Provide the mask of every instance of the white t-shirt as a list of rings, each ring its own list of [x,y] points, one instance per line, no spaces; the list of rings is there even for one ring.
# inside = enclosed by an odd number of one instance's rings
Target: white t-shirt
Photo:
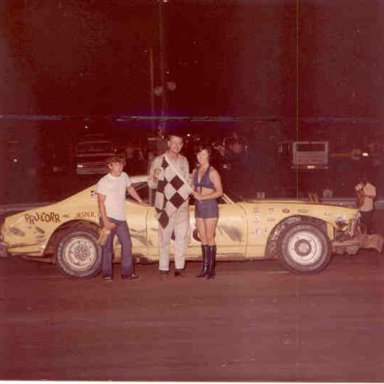
[[[373,205],[374,198],[376,197],[376,189],[373,185],[368,182],[366,184],[360,183],[355,186],[355,191],[363,190],[364,194],[365,195],[374,196],[372,197],[365,196],[364,198],[363,205],[358,209],[363,212],[367,212],[372,211],[374,206]]]
[[[126,190],[132,183],[128,176],[125,172],[122,172],[120,176],[113,176],[109,173],[100,179],[97,185],[96,192],[105,195],[106,197],[105,201],[106,213],[108,217],[113,218],[117,220],[126,220],[125,213],[125,204]]]

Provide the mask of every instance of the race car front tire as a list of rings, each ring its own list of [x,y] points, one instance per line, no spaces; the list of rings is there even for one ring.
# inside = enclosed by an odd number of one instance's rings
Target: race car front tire
[[[302,223],[294,223],[287,226],[279,236],[277,249],[279,258],[282,264],[289,270],[296,273],[317,273],[324,269],[330,262],[332,254],[331,244],[327,236],[324,231],[314,224]]]
[[[97,242],[97,232],[89,228],[78,228],[74,229],[68,228],[62,235],[59,240],[55,254],[55,260],[58,267],[61,272],[68,276],[76,278],[89,278],[95,276],[100,272],[102,255],[100,246]]]

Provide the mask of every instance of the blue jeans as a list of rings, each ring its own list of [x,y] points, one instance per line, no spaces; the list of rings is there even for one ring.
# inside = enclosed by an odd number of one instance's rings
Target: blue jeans
[[[117,226],[112,229],[106,243],[102,248],[102,276],[113,276],[112,260],[113,256],[113,241],[116,234],[121,245],[121,275],[126,276],[130,275],[134,273],[132,255],[132,245],[131,238],[128,226],[126,221],[122,221],[111,218],[108,219]],[[100,224],[103,225],[102,217],[100,219]]]

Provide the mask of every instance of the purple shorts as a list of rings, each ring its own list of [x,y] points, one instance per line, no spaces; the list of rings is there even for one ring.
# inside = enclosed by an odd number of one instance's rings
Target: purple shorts
[[[217,201],[216,199],[211,199],[207,200],[196,200],[195,203],[195,218],[201,218],[205,219],[210,218],[218,218],[219,216],[218,206]]]

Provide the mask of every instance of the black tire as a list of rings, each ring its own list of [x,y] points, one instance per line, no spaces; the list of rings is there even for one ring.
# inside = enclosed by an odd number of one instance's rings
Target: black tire
[[[101,267],[101,248],[97,241],[97,231],[86,228],[78,228],[74,229],[67,229],[62,235],[58,243],[55,255],[56,264],[61,272],[68,276],[78,278],[89,278],[99,274]]]
[[[281,262],[286,268],[292,272],[299,273],[315,273],[319,272],[327,266],[331,260],[332,252],[331,244],[326,234],[318,226],[311,224],[295,223],[288,226],[284,230],[279,236],[277,245],[278,255]]]

